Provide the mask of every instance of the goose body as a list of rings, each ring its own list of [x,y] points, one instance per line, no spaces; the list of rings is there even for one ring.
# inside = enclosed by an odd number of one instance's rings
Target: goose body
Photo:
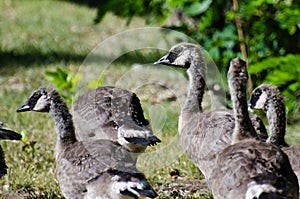
[[[54,118],[56,126],[57,138],[55,153],[56,155],[56,169],[57,177],[62,193],[66,198],[79,199],[86,198],[91,199],[96,198],[105,199],[138,198],[144,196],[152,198],[156,197],[157,195],[148,182],[143,174],[136,169],[134,160],[133,160],[129,151],[119,144],[110,140],[78,141],[75,135],[75,129],[73,125],[72,117],[68,110],[67,106],[56,91],[51,88],[42,88],[35,91],[31,96],[16,112],[32,111],[43,112],[48,112]]]
[[[139,99],[135,93],[119,88],[109,86],[101,87],[94,90],[87,92],[75,101],[72,106],[72,113],[74,117],[75,128],[79,130],[75,132],[78,139],[83,141],[88,140],[103,139],[107,139],[118,142],[132,152],[139,153],[144,151],[147,146],[154,145],[161,141],[153,134],[150,124],[144,117],[142,108]]]
[[[0,139],[3,140],[19,140],[23,137],[20,134],[13,131],[1,128],[0,129]],[[1,146],[0,147],[0,177],[1,177],[7,174],[7,170],[8,168],[5,161],[5,156]],[[3,125],[2,121],[1,123],[1,127]]]
[[[217,157],[215,167],[215,171],[209,181],[214,197],[218,199],[229,198],[227,199],[236,198],[254,199],[261,198],[292,198],[297,199],[299,188],[296,176],[292,170],[288,157],[277,146],[256,140],[257,136],[255,130],[250,122],[247,105],[246,90],[246,86],[248,78],[246,63],[237,58],[231,61],[230,67],[228,73],[228,81],[234,113],[235,121],[234,131],[231,145],[225,148]]]
[[[300,182],[300,161],[299,157],[300,151],[300,145],[288,146],[284,139],[286,131],[286,113],[284,101],[283,97],[277,87],[273,85],[269,84],[262,84],[253,90],[252,94],[249,100],[249,104],[250,108],[255,109],[266,111],[269,124],[270,138],[266,141],[280,147],[288,156],[293,169],[298,179],[299,184]]]
[[[179,43],[171,48],[168,53],[156,62],[153,64],[159,64],[172,66],[187,69],[187,73],[189,77],[189,89],[186,101],[181,111],[179,121],[178,129],[180,136],[181,143],[187,155],[198,167],[204,175],[207,180],[213,171],[213,166],[217,155],[226,147],[231,144],[234,125],[233,111],[228,109],[221,109],[203,113],[201,104],[205,88],[205,75],[206,66],[205,59],[200,47],[194,44],[188,43]],[[250,117],[253,125],[261,139],[267,139],[267,134],[262,121],[258,117],[252,114]]]

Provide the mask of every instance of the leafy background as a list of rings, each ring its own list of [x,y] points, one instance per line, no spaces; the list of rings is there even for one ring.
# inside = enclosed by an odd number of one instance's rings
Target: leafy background
[[[240,0],[226,1],[218,0],[132,0],[124,2],[119,0],[104,0],[100,1],[94,0],[69,0],[72,2],[82,5],[97,8],[97,14],[94,19],[94,23],[101,23],[106,13],[112,12],[116,15],[126,19],[129,25],[134,16],[143,17],[148,24],[158,23],[162,26],[183,32],[200,43],[213,59],[225,78],[230,59],[239,56],[247,60],[252,78],[255,80],[249,84],[252,87],[257,86],[263,82],[277,85],[287,99],[286,103],[288,114],[288,122],[292,123],[299,118],[297,117],[299,106],[297,102],[300,92],[299,81],[300,59],[298,55],[300,52],[300,2],[291,0],[280,1],[276,0],[258,0],[254,1]],[[235,20],[238,16],[241,26],[240,30],[243,32],[243,39],[238,34],[238,25]],[[240,48],[241,44],[246,45],[246,51],[243,55]],[[237,9],[233,9],[234,3],[238,4]]]

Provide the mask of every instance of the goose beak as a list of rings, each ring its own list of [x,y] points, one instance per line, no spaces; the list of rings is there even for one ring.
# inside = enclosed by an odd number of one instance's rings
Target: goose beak
[[[4,129],[0,129],[0,139],[16,140],[20,140],[22,138],[22,134],[21,136],[20,134],[10,130]]]
[[[165,65],[170,65],[170,61],[167,57],[169,56],[167,55],[164,56],[158,60],[159,61],[154,62],[154,65],[162,64]]]
[[[31,108],[27,100],[26,102],[17,109],[16,112],[22,112],[31,111]]]

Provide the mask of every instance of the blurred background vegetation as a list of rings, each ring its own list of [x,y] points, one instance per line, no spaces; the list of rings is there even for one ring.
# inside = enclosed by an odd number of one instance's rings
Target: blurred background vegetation
[[[241,0],[226,1],[221,0],[130,0],[125,2],[120,0],[70,0],[70,2],[97,8],[97,14],[94,18],[94,23],[101,23],[106,13],[111,12],[118,16],[126,19],[129,24],[134,16],[143,17],[148,24],[159,23],[161,26],[180,31],[186,34],[194,39],[207,50],[225,77],[230,60],[236,56],[240,56],[247,60],[249,65],[254,87],[264,82],[277,85],[287,99],[286,102],[288,115],[288,119],[291,123],[299,118],[297,115],[299,106],[297,102],[300,95],[300,57],[297,55],[300,54],[300,2],[295,0],[257,0],[253,1]],[[244,52],[240,51],[243,45],[246,47]],[[238,35],[238,31],[243,32]]]

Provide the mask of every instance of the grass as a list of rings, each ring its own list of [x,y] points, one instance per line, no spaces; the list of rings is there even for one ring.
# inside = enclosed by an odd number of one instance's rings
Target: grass
[[[86,91],[89,83],[92,79],[97,80],[104,70],[104,84],[124,87],[137,93],[142,102],[146,117],[150,120],[155,132],[163,142],[155,148],[150,149],[139,159],[138,166],[146,175],[159,194],[159,198],[212,198],[203,181],[201,173],[189,160],[184,154],[179,146],[177,131],[177,122],[183,95],[185,94],[187,83],[182,72],[168,69],[155,68],[145,65],[154,61],[160,56],[157,50],[142,50],[126,53],[113,62],[109,67],[104,68],[110,58],[105,56],[97,60],[95,65],[84,65],[84,60],[94,47],[113,35],[134,28],[146,26],[143,20],[135,18],[130,25],[126,27],[126,21],[110,14],[106,16],[101,24],[93,26],[93,18],[96,14],[96,10],[61,1],[23,1],[5,0],[0,2],[0,82],[1,86],[0,101],[0,120],[5,122],[5,127],[23,133],[25,140],[21,142],[12,142],[2,141],[1,144],[6,154],[6,160],[9,167],[9,174],[0,180],[0,198],[62,198],[55,176],[55,169],[54,148],[56,137],[54,123],[48,115],[44,114],[30,113],[16,114],[16,110],[37,87],[53,86],[46,80],[45,71],[54,71],[59,67],[75,74],[80,73],[84,76],[76,92],[79,94]],[[290,144],[300,143],[299,133],[300,125],[295,125],[288,128],[287,139]],[[131,66],[135,63],[143,64]],[[179,172],[179,176],[172,174]],[[104,52],[111,49],[103,49]],[[186,188],[191,192],[185,192]]]

